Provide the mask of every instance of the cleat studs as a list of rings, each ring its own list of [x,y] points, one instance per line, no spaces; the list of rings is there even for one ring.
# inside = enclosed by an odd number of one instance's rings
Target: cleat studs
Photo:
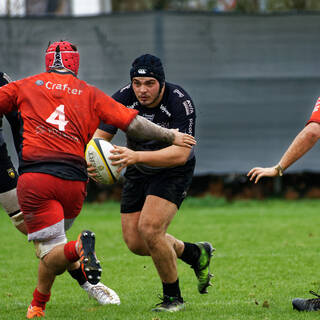
[[[98,271],[101,272],[102,272],[102,268],[99,268]]]
[[[95,233],[93,232],[92,231],[91,235],[94,239],[95,237]]]
[[[97,279],[100,280],[102,278],[99,276],[97,276]]]
[[[86,269],[85,267],[85,271],[87,271],[87,272],[91,270],[87,267]]]
[[[84,232],[83,235],[85,237],[89,234],[86,232]]]
[[[91,274],[90,276],[89,274],[88,279],[92,279],[93,278]]]
[[[98,260],[95,262],[98,264],[100,264],[100,261]]]
[[[212,287],[214,285],[210,282],[209,281],[208,286]]]
[[[88,262],[88,258],[85,258],[84,261],[85,263]]]

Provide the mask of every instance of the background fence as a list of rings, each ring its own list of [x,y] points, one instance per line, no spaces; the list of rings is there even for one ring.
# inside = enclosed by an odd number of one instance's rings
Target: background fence
[[[179,84],[187,90],[192,97],[197,108],[197,175],[210,173],[221,174],[232,172],[244,173],[254,165],[272,165],[276,163],[296,134],[301,130],[311,113],[320,92],[320,60],[318,56],[320,45],[319,36],[320,20],[317,14],[297,15],[220,15],[200,13],[150,12],[149,13],[115,14],[85,18],[0,18],[0,68],[15,79],[44,71],[44,52],[49,40],[67,39],[77,44],[80,52],[80,77],[90,83],[96,85],[110,95],[129,81],[129,67],[134,58],[142,53],[151,53],[161,57],[165,66],[167,81]],[[304,159],[291,167],[290,171],[318,170],[319,148],[315,147]],[[123,136],[119,135],[116,141],[123,144]]]

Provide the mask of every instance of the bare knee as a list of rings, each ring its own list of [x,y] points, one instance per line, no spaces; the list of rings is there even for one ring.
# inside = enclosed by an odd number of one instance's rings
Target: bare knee
[[[147,245],[149,249],[151,249],[155,248],[161,237],[165,237],[165,232],[155,224],[146,222],[140,222],[138,226],[138,231],[141,237],[145,242]]]
[[[66,266],[62,266],[58,265],[53,266],[51,262],[50,261],[50,253],[44,256],[44,257],[40,259],[47,269],[48,270],[53,274],[57,276],[63,274],[65,272],[66,268]]]
[[[123,234],[123,237],[125,242],[127,246],[130,251],[137,255],[147,255],[147,254],[144,241],[140,238],[136,236],[131,234],[130,236],[125,234]]]
[[[127,246],[129,250],[135,254],[140,255],[142,255],[142,249],[140,244],[134,241],[133,242],[130,238],[130,240],[125,240]]]

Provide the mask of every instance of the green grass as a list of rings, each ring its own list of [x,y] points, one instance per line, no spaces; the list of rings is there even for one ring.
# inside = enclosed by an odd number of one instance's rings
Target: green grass
[[[78,233],[85,228],[93,229],[97,236],[96,250],[103,267],[102,281],[119,293],[121,300],[121,306],[100,306],[94,300],[90,300],[67,273],[58,277],[53,287],[51,299],[47,306],[46,319],[78,319],[133,320],[144,319],[148,320],[175,319],[261,320],[278,319],[319,319],[319,313],[299,313],[292,310],[291,299],[295,297],[309,297],[308,290],[318,290],[320,283],[320,275],[318,269],[320,261],[320,201],[313,200],[287,201],[278,200],[258,201],[240,201],[229,204],[222,199],[204,198],[206,199],[187,199],[172,223],[169,231],[178,238],[189,242],[206,240],[212,242],[217,249],[212,270],[215,274],[214,287],[209,288],[209,295],[199,295],[196,288],[196,280],[192,269],[179,260],[178,265],[182,294],[187,303],[186,311],[174,314],[154,314],[150,310],[158,300],[157,295],[161,293],[161,284],[150,258],[136,256],[128,251],[122,239],[121,233],[119,207],[119,203],[107,203],[103,205],[86,204],[81,214],[68,234],[69,239],[75,239]],[[1,223],[0,228],[1,251],[0,286],[0,319],[23,319],[36,284],[37,262],[32,244],[28,243],[25,238],[14,229],[9,220],[0,208]],[[263,307],[264,302],[270,307]]]

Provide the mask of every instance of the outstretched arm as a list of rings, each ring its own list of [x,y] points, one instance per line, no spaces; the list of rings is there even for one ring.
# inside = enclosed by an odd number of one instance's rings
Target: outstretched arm
[[[320,123],[316,122],[311,122],[298,134],[282,157],[278,164],[272,167],[264,168],[258,167],[251,169],[247,175],[250,179],[251,182],[253,179],[256,184],[262,177],[273,177],[278,175],[290,166],[299,159],[313,147],[320,137]]]
[[[127,135],[133,138],[140,140],[157,140],[183,147],[192,148],[192,146],[196,144],[196,142],[193,136],[187,134],[181,133],[176,130],[172,129],[167,129],[157,125],[146,119],[138,115],[137,115],[130,124],[127,129]]]
[[[159,150],[151,151],[134,151],[126,147],[114,146],[114,149],[110,152],[114,154],[108,158],[112,160],[112,165],[120,165],[118,171],[120,172],[124,168],[128,166],[133,164],[140,163],[150,166],[157,167],[172,167],[177,166],[184,165],[188,159],[191,149],[178,146],[172,145],[170,146]]]

